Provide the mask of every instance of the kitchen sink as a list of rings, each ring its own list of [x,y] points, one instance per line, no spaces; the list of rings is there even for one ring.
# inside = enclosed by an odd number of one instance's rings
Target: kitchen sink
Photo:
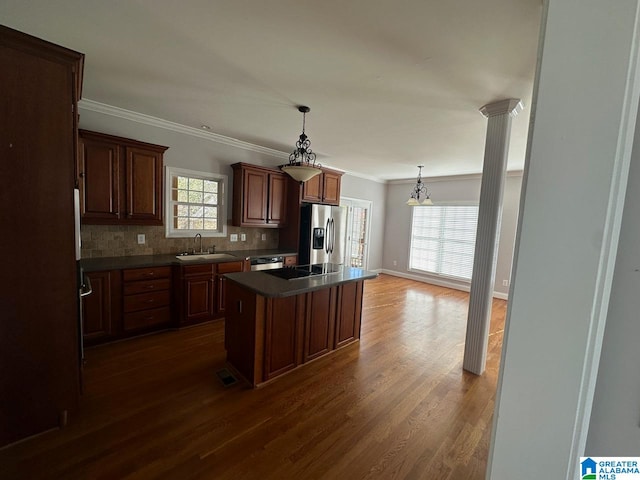
[[[231,259],[237,259],[239,258],[231,254],[223,253],[213,253],[211,254],[196,254],[180,255],[176,255],[176,258],[182,261],[187,261],[185,262],[194,261],[212,260]]]

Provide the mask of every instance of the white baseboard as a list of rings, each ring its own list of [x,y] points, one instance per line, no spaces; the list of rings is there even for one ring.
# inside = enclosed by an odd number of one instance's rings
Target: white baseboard
[[[457,283],[454,281],[449,281],[432,277],[427,277],[419,275],[386,269],[379,269],[377,272],[421,282],[468,292],[470,291],[470,284],[465,284]],[[508,294],[494,291],[492,296],[499,299],[508,300]]]

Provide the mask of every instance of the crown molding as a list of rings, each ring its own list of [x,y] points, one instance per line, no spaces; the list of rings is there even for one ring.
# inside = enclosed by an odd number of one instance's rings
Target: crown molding
[[[483,174],[479,173],[472,174],[466,174],[454,175],[431,177],[422,177],[423,182],[426,183],[445,182],[452,181],[481,180]],[[389,180],[388,179],[387,184],[416,184],[416,179],[414,178],[407,179]],[[523,177],[523,170],[513,170],[506,173],[506,177]]]
[[[343,173],[350,176],[372,181],[377,183],[386,184],[390,181],[374,176],[360,173],[346,170],[348,171],[343,171]]]
[[[184,134],[208,140],[217,143],[258,153],[282,159],[289,159],[289,153],[287,153],[253,144],[215,133],[184,125],[147,115],[98,102],[86,98],[79,101],[78,108],[90,111],[120,118],[147,125],[173,131]]]

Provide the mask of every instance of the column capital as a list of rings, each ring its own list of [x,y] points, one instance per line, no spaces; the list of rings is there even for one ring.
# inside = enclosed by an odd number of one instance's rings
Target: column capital
[[[523,108],[523,102],[519,99],[506,99],[484,105],[479,111],[487,118],[494,116],[507,114],[514,118]]]

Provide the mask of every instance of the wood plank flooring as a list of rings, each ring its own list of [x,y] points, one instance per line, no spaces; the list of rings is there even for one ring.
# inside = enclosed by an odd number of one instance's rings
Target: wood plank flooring
[[[255,391],[239,383],[225,388],[214,373],[224,367],[223,322],[164,333],[91,349],[86,352],[85,389],[80,409],[64,430],[54,431],[0,451],[0,478],[13,479],[275,479],[385,479],[484,480],[489,442],[506,302],[494,299],[487,372],[480,377],[461,371],[469,294],[381,274],[376,280],[366,281],[361,340]]]

